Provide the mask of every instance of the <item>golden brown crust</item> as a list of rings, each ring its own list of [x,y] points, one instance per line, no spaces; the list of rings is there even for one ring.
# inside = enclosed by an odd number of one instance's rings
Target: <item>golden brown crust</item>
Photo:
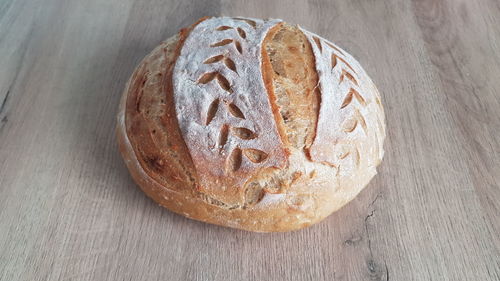
[[[263,45],[263,50],[265,49],[264,67],[268,66],[272,75],[272,92],[275,97],[276,111],[277,111],[289,144],[296,148],[301,149],[307,148],[311,145],[315,132],[319,109],[320,93],[318,89],[318,77],[314,65],[315,61],[311,47],[304,34],[300,31],[298,27],[286,24],[282,24],[272,32],[269,33]]]
[[[181,135],[175,116],[175,110],[173,106],[172,87],[172,72],[176,57],[179,55],[180,49],[191,29],[205,18],[203,18],[190,27],[183,29],[174,37],[163,43],[144,59],[131,77],[127,91],[128,95],[126,102],[126,116],[127,132],[141,166],[145,168],[146,173],[161,184],[177,190],[190,191],[195,186],[196,176],[193,164],[186,146]]]
[[[275,94],[273,82],[275,77],[273,68],[269,54],[266,47],[268,42],[272,41],[276,33],[283,29],[283,23],[281,23],[270,29],[263,42],[263,45],[261,50],[262,62],[262,74],[264,82],[269,98],[272,110],[279,133],[281,139],[285,146],[289,146],[290,144],[287,136],[283,118],[280,113],[280,110],[277,104],[277,99]]]
[[[281,127],[289,153],[288,166],[282,169],[266,168],[251,176],[242,188],[244,195],[244,203],[235,205],[200,189],[195,167],[178,125],[174,104],[172,85],[172,71],[183,44],[193,26],[182,31],[159,46],[141,62],[130,79],[125,90],[118,115],[117,133],[120,150],[133,178],[147,195],[164,207],[187,217],[210,223],[253,231],[265,232],[294,230],[316,223],[354,198],[374,175],[374,168],[366,166],[367,160],[360,158],[361,166],[355,173],[339,174],[345,173],[333,166],[310,161],[305,152],[313,139],[319,110],[320,98],[317,90],[318,78],[314,69],[314,56],[302,33],[295,27],[285,24],[281,24],[269,32],[263,44],[263,76],[267,90],[274,93],[275,118],[280,119],[286,115],[288,119]],[[378,159],[376,154],[368,151],[381,149],[381,143],[366,143],[361,145],[365,157]],[[380,130],[373,133],[383,140],[385,132]],[[381,111],[369,113],[378,116],[384,112]]]

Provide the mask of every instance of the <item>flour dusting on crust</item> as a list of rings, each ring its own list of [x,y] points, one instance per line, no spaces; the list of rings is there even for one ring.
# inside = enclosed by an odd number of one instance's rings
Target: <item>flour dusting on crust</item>
[[[366,158],[375,160],[365,164],[375,172],[375,167],[383,156],[382,142],[385,135],[385,129],[382,125],[384,120],[379,120],[383,111],[377,91],[372,82],[357,61],[345,51],[329,41],[303,29],[301,29],[306,36],[312,47],[315,58],[321,93],[321,101],[315,138],[309,150],[311,160],[330,164],[336,167],[343,167],[339,171],[346,174],[353,170],[357,170],[362,162],[359,158],[369,154],[374,156]]]
[[[173,72],[173,87],[176,113],[181,131],[197,171],[200,191],[206,191],[222,200],[242,193],[239,187],[258,170],[268,167],[283,167],[287,160],[286,153],[277,128],[261,72],[261,50],[262,42],[269,30],[281,21],[222,17],[208,19],[198,24],[191,32],[182,48]]]

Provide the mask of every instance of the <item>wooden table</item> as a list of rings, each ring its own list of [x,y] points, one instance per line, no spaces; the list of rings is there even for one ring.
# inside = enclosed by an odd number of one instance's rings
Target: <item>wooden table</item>
[[[345,0],[248,1],[98,0],[73,1],[67,0],[1,0],[0,8],[0,280],[345,280],[500,280],[500,3],[496,0],[403,1]],[[351,52],[362,64],[381,90],[387,118],[388,136],[385,143],[386,155],[378,175],[356,199],[318,225],[291,233],[257,234],[209,225],[189,220],[165,210],[146,197],[134,184],[118,152],[114,132],[117,104],[126,81],[139,60],[161,41],[202,16],[219,14],[283,18],[329,38]]]

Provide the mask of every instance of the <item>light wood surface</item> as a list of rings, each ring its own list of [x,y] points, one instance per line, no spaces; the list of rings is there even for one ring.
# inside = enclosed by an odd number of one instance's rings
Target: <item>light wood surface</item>
[[[402,1],[344,0],[249,1],[95,0],[76,1],[56,0],[0,0],[0,280],[386,280],[500,280],[500,3],[496,0]],[[132,181],[118,152],[114,132],[117,105],[125,82],[140,59],[161,41],[202,16],[219,14],[282,18],[323,35],[346,49],[358,59],[379,87],[387,117],[386,155],[378,175],[354,201],[316,226],[292,233],[257,234],[209,225],[186,219],[161,208],[143,194]]]

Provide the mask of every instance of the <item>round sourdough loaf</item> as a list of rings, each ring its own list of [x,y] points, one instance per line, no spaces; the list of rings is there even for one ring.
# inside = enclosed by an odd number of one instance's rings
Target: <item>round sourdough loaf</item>
[[[249,18],[213,17],[202,19],[159,45],[136,68],[125,89],[118,114],[117,135],[121,153],[133,178],[146,194],[161,205],[188,218],[225,226],[259,232],[284,231],[302,228],[318,222],[350,201],[368,184],[383,156],[383,141],[385,137],[384,115],[378,91],[359,63],[346,52],[331,42],[301,28],[278,20],[264,20]]]

